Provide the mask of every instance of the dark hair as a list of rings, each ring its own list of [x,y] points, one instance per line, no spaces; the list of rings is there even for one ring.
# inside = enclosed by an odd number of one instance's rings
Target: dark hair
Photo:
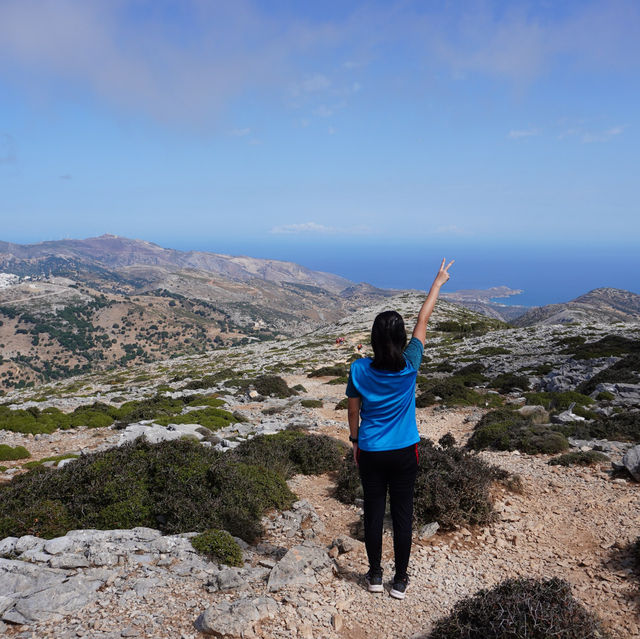
[[[387,370],[396,372],[402,370],[406,365],[403,353],[407,340],[404,322],[402,316],[395,311],[386,311],[379,314],[374,321],[371,334],[371,341],[374,354],[372,366],[377,369]]]

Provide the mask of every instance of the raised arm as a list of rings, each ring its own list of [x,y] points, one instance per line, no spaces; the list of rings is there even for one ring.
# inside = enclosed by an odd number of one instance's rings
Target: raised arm
[[[440,268],[432,285],[427,297],[420,310],[412,336],[420,340],[424,347],[426,339],[426,332],[428,321],[431,315],[437,300],[442,285],[447,282],[450,276],[448,270],[454,262],[454,259],[445,266],[445,259],[443,258]]]

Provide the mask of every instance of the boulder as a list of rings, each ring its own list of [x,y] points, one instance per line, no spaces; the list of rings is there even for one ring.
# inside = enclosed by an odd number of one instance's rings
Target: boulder
[[[553,416],[552,420],[554,423],[563,424],[576,422],[585,421],[584,417],[574,414],[571,409],[570,409]]]
[[[418,536],[420,540],[425,540],[430,538],[436,534],[440,527],[438,522],[431,522],[421,527]]]
[[[275,615],[278,609],[276,601],[270,597],[259,597],[257,598],[243,598],[234,602],[222,601],[209,608],[199,616],[195,623],[196,628],[203,633],[224,639],[241,639],[255,623],[267,617]]]
[[[26,624],[40,621],[61,619],[97,599],[97,590],[110,578],[111,573],[107,571],[71,575],[65,570],[53,569],[16,560],[0,559],[0,591],[4,593],[1,603],[3,622]]]
[[[268,582],[268,588],[270,592],[275,592],[287,586],[311,585],[316,583],[318,575],[330,571],[334,562],[322,547],[299,545],[291,548],[271,571]]]
[[[640,445],[636,445],[625,453],[622,459],[622,463],[634,479],[638,482],[640,482]]]

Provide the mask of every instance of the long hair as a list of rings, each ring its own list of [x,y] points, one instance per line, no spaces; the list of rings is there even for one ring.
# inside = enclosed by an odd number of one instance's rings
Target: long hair
[[[395,311],[386,311],[381,313],[375,318],[371,333],[371,341],[374,354],[372,366],[377,369],[397,372],[403,369],[406,365],[403,353],[407,340],[404,322],[402,316]]]

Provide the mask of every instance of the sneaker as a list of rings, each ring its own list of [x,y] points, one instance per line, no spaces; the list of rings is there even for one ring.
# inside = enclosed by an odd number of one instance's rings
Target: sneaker
[[[383,592],[382,575],[381,573],[373,573],[370,570],[365,576],[365,582],[367,586],[368,591],[374,593]]]
[[[391,596],[397,599],[404,599],[405,597],[406,590],[408,586],[408,577],[403,579],[394,579],[390,595]]]

